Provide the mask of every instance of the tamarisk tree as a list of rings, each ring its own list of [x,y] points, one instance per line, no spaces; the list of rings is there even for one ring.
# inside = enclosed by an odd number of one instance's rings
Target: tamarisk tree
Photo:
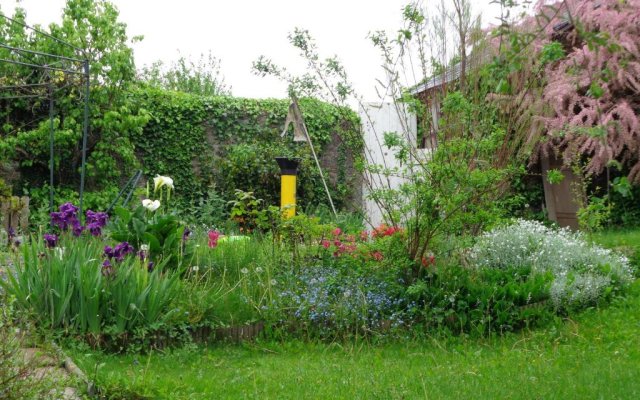
[[[502,95],[509,99],[511,112],[517,107],[522,111],[516,114],[524,122],[513,136],[524,135],[521,139],[530,144],[531,162],[537,162],[540,156],[555,155],[561,157],[567,166],[582,162],[585,175],[598,175],[612,165],[626,172],[630,181],[640,183],[640,0],[605,0],[599,1],[565,0],[549,2],[541,1],[537,4],[535,17],[530,17],[511,27],[509,44],[500,51],[503,61],[510,61],[510,74],[493,98],[498,98]],[[517,62],[518,68],[513,68],[516,52],[530,61]]]

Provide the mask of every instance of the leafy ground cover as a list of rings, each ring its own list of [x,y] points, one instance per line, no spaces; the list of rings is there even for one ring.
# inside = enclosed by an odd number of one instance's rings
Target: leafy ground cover
[[[146,355],[108,355],[76,349],[71,351],[77,363],[115,398],[159,398],[188,399],[227,398],[399,398],[485,398],[538,399],[542,398],[627,399],[640,397],[640,283],[635,282],[628,297],[602,309],[589,309],[575,319],[556,324],[547,329],[482,340],[459,338],[441,340],[429,338],[384,345],[367,343],[343,345],[335,344],[314,344],[297,342],[219,346]]]

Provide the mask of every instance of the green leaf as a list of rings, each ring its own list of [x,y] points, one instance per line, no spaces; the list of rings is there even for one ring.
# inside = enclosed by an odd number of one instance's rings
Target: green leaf
[[[132,225],[137,237],[142,238],[147,228],[145,222],[140,220],[136,218],[132,218]]]
[[[114,208],[114,213],[126,224],[130,223],[131,213],[126,208],[119,206]]]
[[[556,184],[560,183],[564,179],[564,175],[560,170],[556,169],[551,169],[547,171],[547,181],[551,184]]]
[[[604,93],[604,89],[596,82],[592,82],[589,89],[587,94],[596,99],[598,99],[602,97]]]
[[[151,233],[146,231],[143,235],[143,239],[144,243],[149,245],[152,253],[157,253],[161,252],[162,248],[161,244],[157,237]]]

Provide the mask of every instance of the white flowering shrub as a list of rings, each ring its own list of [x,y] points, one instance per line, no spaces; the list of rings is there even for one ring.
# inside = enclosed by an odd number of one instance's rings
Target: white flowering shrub
[[[593,302],[613,289],[630,283],[633,278],[633,271],[628,259],[622,255],[587,242],[581,233],[573,232],[568,229],[557,229],[549,228],[536,221],[518,220],[513,224],[495,229],[480,236],[470,252],[470,258],[474,265],[480,268],[530,267],[533,273],[551,273],[553,277],[549,295],[556,308],[588,304]]]

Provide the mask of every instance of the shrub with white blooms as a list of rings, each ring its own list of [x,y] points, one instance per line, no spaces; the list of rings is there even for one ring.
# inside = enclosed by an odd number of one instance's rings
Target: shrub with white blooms
[[[551,273],[553,277],[550,289],[550,297],[556,307],[589,304],[616,286],[624,286],[633,280],[633,271],[628,259],[622,255],[587,242],[582,234],[565,229],[557,229],[549,228],[537,221],[517,220],[513,224],[495,229],[480,236],[470,252],[470,260],[479,268],[531,267],[532,273]]]

